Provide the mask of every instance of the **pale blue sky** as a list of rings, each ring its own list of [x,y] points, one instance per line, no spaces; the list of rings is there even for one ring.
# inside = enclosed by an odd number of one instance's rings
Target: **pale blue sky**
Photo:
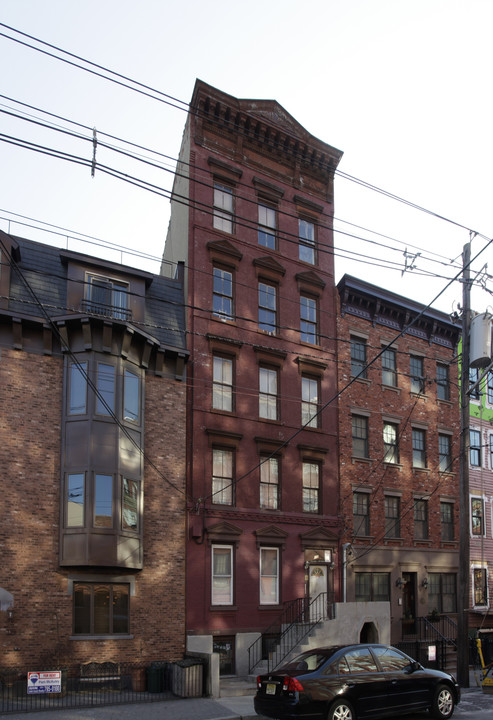
[[[489,236],[493,235],[492,170],[492,59],[493,3],[489,0],[257,0],[172,2],[168,0],[0,0],[0,21],[188,102],[197,77],[237,97],[275,99],[312,134],[345,152],[339,169]],[[17,213],[124,246],[135,247],[158,257],[162,254],[169,213],[168,201],[96,172],[93,179],[88,169],[0,143],[0,216]],[[1,94],[176,157],[186,116],[184,112],[143,97],[0,37]],[[458,271],[447,262],[459,256],[469,232],[376,194],[342,178],[336,178],[336,227],[354,232],[342,220],[362,226],[392,239],[355,231],[397,249],[393,251],[336,234],[336,246],[402,264],[405,246],[421,248],[418,269],[452,277]],[[446,280],[357,263],[336,258],[336,280],[346,271],[428,304],[445,285]],[[90,143],[71,140],[0,113],[0,132],[91,158]],[[169,189],[173,174],[141,166],[98,148],[98,160]],[[462,287],[457,282],[435,305],[449,313],[461,299]],[[473,294],[473,306],[480,312],[493,305],[492,295],[477,289]],[[12,232],[48,242],[51,238],[13,224]],[[492,249],[473,265],[478,270],[490,259],[489,273],[493,273]],[[443,264],[429,262],[431,251],[443,257]],[[473,256],[486,242],[478,238],[473,243]],[[124,262],[142,266],[142,261],[125,256]],[[13,104],[0,97],[0,110]],[[8,222],[0,219],[0,229],[8,230]],[[159,265],[143,265],[157,273]],[[86,250],[97,255],[98,249],[88,246]]]

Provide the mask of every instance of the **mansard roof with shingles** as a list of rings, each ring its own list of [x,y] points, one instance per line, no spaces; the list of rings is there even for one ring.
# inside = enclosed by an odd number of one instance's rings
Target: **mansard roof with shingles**
[[[186,348],[183,273],[172,279],[94,257],[66,250],[18,237],[13,237],[16,248],[12,264],[8,306],[11,313],[24,317],[47,321],[68,316],[80,310],[69,306],[67,297],[68,267],[67,259],[82,263],[89,263],[101,273],[116,269],[125,276],[139,276],[145,280],[145,309],[143,322],[131,321],[129,323],[159,342],[162,347],[174,351],[187,354]]]

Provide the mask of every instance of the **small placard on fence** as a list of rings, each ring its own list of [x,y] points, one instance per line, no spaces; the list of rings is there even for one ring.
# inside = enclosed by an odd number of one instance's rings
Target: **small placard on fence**
[[[27,677],[27,694],[61,693],[61,681],[62,671],[42,671],[40,672],[28,672]]]

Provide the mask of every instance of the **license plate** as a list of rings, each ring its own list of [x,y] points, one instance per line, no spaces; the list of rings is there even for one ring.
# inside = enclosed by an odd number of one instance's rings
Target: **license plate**
[[[276,693],[276,685],[274,684],[267,684],[266,689],[266,694],[275,695]]]

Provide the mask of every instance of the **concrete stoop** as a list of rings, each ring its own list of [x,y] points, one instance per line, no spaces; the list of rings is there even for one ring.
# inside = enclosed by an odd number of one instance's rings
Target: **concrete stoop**
[[[229,697],[254,696],[256,692],[256,680],[251,677],[245,677],[229,676],[220,678],[220,697]]]

